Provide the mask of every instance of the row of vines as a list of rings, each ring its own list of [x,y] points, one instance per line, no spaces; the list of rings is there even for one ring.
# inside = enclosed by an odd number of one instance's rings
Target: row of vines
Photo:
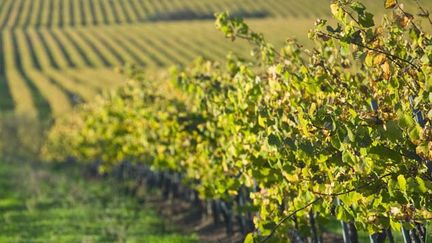
[[[288,40],[283,48],[277,50],[260,34],[253,31],[240,19],[231,17],[226,13],[217,15],[216,25],[229,39],[251,42],[253,61],[246,61],[231,55],[222,63],[199,59],[187,68],[172,70],[172,80],[165,82],[153,82],[145,79],[145,74],[137,70],[128,70],[133,80],[119,90],[105,94],[91,103],[80,106],[73,114],[58,122],[53,128],[43,152],[47,160],[64,161],[71,158],[81,162],[98,163],[100,172],[105,173],[123,162],[148,165],[153,171],[167,171],[180,174],[184,184],[197,191],[201,199],[215,199],[230,202],[243,190],[249,193],[250,203],[233,208],[239,212],[253,212],[254,231],[245,239],[286,241],[294,230],[304,237],[309,233],[311,217],[318,223],[334,218],[354,225],[358,229],[374,234],[390,229],[396,231],[417,229],[420,242],[425,240],[421,229],[432,216],[432,36],[423,29],[432,26],[432,21],[428,11],[419,5],[419,14],[414,16],[404,10],[403,5],[393,0],[384,1],[389,13],[380,24],[361,2],[349,0],[333,1],[330,7],[336,25],[321,19],[316,21],[316,28],[309,33],[315,44],[312,49],[306,49],[294,40]]]

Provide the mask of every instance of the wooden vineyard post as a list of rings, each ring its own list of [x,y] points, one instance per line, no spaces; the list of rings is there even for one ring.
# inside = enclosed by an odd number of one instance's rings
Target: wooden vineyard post
[[[214,224],[217,226],[218,225],[221,223],[220,216],[221,210],[220,205],[218,201],[219,200],[212,200],[211,205]]]
[[[238,221],[240,226],[240,230],[243,235],[245,235],[248,233],[248,229],[246,220],[246,216],[244,212],[244,208],[246,204],[246,199],[245,197],[243,187],[239,188],[237,197],[238,213]]]
[[[386,230],[386,234],[388,238],[389,242],[390,243],[395,243],[393,235],[391,228],[390,228]]]
[[[357,231],[355,227],[352,223],[348,223],[341,220],[342,231],[343,235],[344,243],[358,243],[358,238]],[[337,205],[341,205],[341,202],[339,198],[337,198]]]
[[[374,234],[369,236],[370,238],[370,242],[373,243],[384,243],[387,235],[387,233],[388,232],[384,231],[380,233],[376,233]]]
[[[322,242],[321,237],[319,234],[317,225],[316,220],[316,214],[311,210],[309,213],[309,221],[311,229],[311,233],[312,243],[320,243]]]
[[[223,216],[226,228],[227,235],[232,236],[234,232],[232,218],[232,205],[222,200],[220,202],[219,200],[221,210],[222,212],[222,216]]]

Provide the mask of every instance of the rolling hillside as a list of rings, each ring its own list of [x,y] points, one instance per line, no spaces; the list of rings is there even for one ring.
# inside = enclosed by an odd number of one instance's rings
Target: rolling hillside
[[[264,32],[275,43],[282,43],[287,36],[299,36],[301,40],[306,38],[307,30],[313,26],[314,18],[329,16],[327,0],[317,4],[316,0],[297,1],[293,0],[236,0],[108,0],[5,0],[0,2],[0,112],[10,111],[43,119],[63,114],[75,104],[89,99],[102,90],[120,85],[124,77],[112,70],[127,63],[134,64],[153,70],[175,64],[186,64],[199,55],[214,59],[220,59],[231,51],[247,57],[249,46],[227,41],[215,30],[212,18],[214,12],[228,10],[237,15],[253,18],[250,22],[253,27]],[[381,2],[367,0],[368,4],[377,8],[381,6]]]
[[[301,1],[287,0],[238,0],[234,1],[228,0],[122,0],[94,0],[90,1],[84,0],[5,0],[0,3],[0,27],[5,28],[52,27],[83,26],[126,24],[154,21],[190,19],[212,19],[215,12],[227,9],[236,14],[249,17],[314,17],[327,15],[327,4],[317,4],[312,0]]]

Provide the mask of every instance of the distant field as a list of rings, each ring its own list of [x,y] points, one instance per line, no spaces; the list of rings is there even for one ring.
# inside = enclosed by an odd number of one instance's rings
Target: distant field
[[[246,57],[249,49],[244,43],[231,43],[215,30],[212,18],[215,12],[229,10],[234,14],[254,19],[249,21],[253,27],[265,33],[271,41],[279,45],[289,36],[296,36],[302,40],[306,39],[307,30],[311,28],[316,18],[329,16],[328,1],[320,0],[151,0],[2,0],[0,5],[0,111],[10,111],[43,119],[58,116],[68,111],[74,104],[91,99],[102,90],[120,85],[125,78],[112,70],[127,63],[136,64],[148,69],[155,70],[175,64],[186,64],[199,55],[214,59],[222,59],[230,50]],[[383,8],[381,1],[367,1],[373,9]]]
[[[291,0],[2,0],[0,4],[0,24],[1,28],[32,27],[42,27],[88,26],[97,25],[128,24],[132,23],[154,21],[188,19],[204,19],[212,18],[214,13],[228,9],[233,13],[244,16],[253,17],[316,17],[328,14],[327,7],[329,1],[321,0],[323,4],[317,4],[317,0],[305,0],[301,1]]]

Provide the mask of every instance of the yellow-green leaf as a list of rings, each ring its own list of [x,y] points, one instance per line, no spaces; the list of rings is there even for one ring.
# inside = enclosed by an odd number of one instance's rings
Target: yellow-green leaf
[[[404,175],[399,175],[397,178],[398,184],[401,191],[406,192],[407,188],[407,183],[405,178]]]
[[[259,126],[263,127],[264,129],[266,127],[265,120],[266,119],[261,116],[258,116],[258,122]]]
[[[423,179],[417,176],[416,179],[419,190],[423,193],[426,193],[428,189],[427,188],[425,183]]]
[[[338,5],[339,4],[333,3],[330,5],[331,13],[334,15],[332,16],[336,16],[339,12],[340,8]]]
[[[365,59],[365,63],[368,67],[372,67],[374,63],[374,54],[371,52],[370,52],[366,55]]]
[[[249,235],[248,233],[244,240],[244,243],[254,243],[254,240],[253,233],[249,233]]]
[[[397,3],[397,0],[386,0],[385,3],[385,7],[386,9],[390,9],[396,7]]]
[[[399,221],[397,221],[390,219],[390,224],[391,228],[395,231],[400,231],[401,229],[401,225]]]

